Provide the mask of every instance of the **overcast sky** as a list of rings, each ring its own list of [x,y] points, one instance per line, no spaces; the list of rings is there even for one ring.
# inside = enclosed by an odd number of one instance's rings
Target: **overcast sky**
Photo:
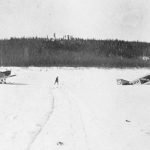
[[[57,37],[61,37],[66,34],[72,35],[76,37],[91,38],[104,39],[120,39],[129,40],[150,41],[150,0],[0,0],[0,38],[19,37],[23,36],[28,37],[36,36],[45,37],[47,36],[52,37],[55,32]]]

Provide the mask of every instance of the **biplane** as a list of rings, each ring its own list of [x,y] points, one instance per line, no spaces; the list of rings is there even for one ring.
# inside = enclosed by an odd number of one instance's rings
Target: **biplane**
[[[117,79],[117,84],[120,85],[131,85],[144,84],[150,84],[150,75],[145,75],[147,76],[144,76],[135,80],[131,81],[129,81],[122,79]]]
[[[7,78],[17,76],[15,75],[11,75],[11,71],[9,70],[5,71],[0,71],[0,84],[6,84],[6,80]]]

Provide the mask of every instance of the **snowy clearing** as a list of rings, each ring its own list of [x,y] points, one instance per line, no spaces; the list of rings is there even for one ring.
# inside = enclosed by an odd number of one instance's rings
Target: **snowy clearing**
[[[120,86],[116,84],[116,78],[123,78],[129,80],[133,80],[146,74],[150,73],[149,69],[113,69],[81,68],[49,68],[31,67],[27,68],[15,67],[11,67],[12,72],[18,76],[6,80],[8,84],[0,84],[0,91],[0,149],[5,150],[81,150],[142,150],[150,150],[150,106],[150,85]],[[54,85],[55,77],[59,76],[60,85]]]

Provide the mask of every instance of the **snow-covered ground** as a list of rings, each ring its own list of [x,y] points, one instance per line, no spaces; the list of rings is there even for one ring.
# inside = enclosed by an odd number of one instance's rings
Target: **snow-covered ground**
[[[113,69],[83,68],[41,68],[35,67],[23,68],[15,67],[11,69],[13,74],[18,75],[7,80],[8,84],[4,84],[0,85],[0,150],[101,150],[150,150],[150,85],[120,86],[116,84],[116,78],[123,78],[129,80],[133,80],[146,74],[150,73],[150,70],[146,69]],[[60,85],[54,85],[55,77],[59,76]],[[7,68],[1,68],[5,70]]]

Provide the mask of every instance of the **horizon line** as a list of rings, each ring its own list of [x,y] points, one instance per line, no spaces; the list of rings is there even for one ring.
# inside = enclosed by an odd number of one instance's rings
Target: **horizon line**
[[[62,39],[67,40],[72,40],[70,39],[65,38],[63,37],[68,36],[72,38],[73,39],[77,39],[88,40],[103,41],[114,41],[118,40],[116,41],[132,42],[137,42],[146,43],[150,43],[150,42],[142,40],[128,40],[116,38],[103,38],[99,39],[101,38],[87,37],[89,38],[81,37],[75,37],[71,35],[67,34],[69,35],[65,35],[61,37],[49,37],[48,35],[46,36],[12,36],[5,38],[0,38],[0,40],[4,40],[19,39],[37,39],[35,38],[40,39],[46,39],[51,40],[49,39],[60,40]]]

